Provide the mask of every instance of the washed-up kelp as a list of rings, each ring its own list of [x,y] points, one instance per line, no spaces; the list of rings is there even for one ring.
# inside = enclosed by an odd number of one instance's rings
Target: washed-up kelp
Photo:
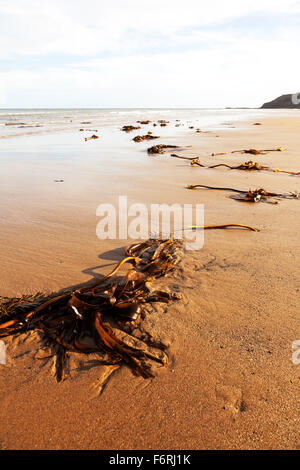
[[[146,125],[152,122],[149,120],[144,120],[142,121],[137,121],[137,123],[139,123],[143,125]]]
[[[198,157],[190,157],[182,156],[175,154],[171,154],[170,156],[174,158],[184,159],[185,160],[194,161],[194,162],[198,161]]]
[[[275,193],[266,191],[263,187],[258,189],[245,191],[233,188],[221,187],[215,187],[204,185],[198,184],[196,185],[188,185],[187,189],[199,189],[203,188],[208,189],[215,190],[232,191],[239,194],[241,196],[235,196],[234,199],[246,202],[258,202],[263,201],[268,202],[276,205],[279,201],[272,201],[272,198],[281,199],[300,199],[300,195],[296,192],[292,192],[287,194]]]
[[[94,134],[90,137],[86,137],[85,140],[86,141],[97,139],[100,137]]]
[[[133,141],[137,142],[141,142],[145,140],[150,140],[160,138],[160,136],[154,136],[148,133],[149,134],[143,135],[139,135],[133,138]]]
[[[5,123],[5,126],[14,126],[21,125],[25,125],[25,123],[19,122],[9,122]]]
[[[163,365],[167,363],[164,345],[154,341],[150,336],[141,339],[134,337],[131,333],[144,315],[144,304],[148,302],[169,302],[176,299],[176,295],[161,291],[150,291],[150,280],[164,276],[174,270],[181,258],[182,250],[182,242],[178,240],[151,239],[144,242],[132,245],[126,248],[124,257],[109,274],[79,289],[46,296],[39,293],[33,296],[24,296],[20,298],[0,298],[0,338],[35,330],[41,332],[46,342],[56,349],[56,377],[58,381],[63,380],[67,354],[72,352],[86,354],[94,352],[99,353],[99,364],[112,365],[126,364],[136,374],[146,378],[153,377],[150,360],[155,361]],[[124,263],[130,263],[132,267],[125,276],[115,276]]]
[[[254,227],[246,225],[240,224],[225,224],[221,225],[213,225],[207,226],[209,225],[201,226],[195,226],[195,225],[187,227],[183,230],[194,230],[199,229],[206,230],[217,229],[236,228],[244,228],[251,231],[257,232],[261,231],[260,230]]]
[[[269,168],[265,166],[261,166],[256,162],[248,161],[236,166],[231,166],[227,164],[223,163],[209,166],[202,164],[197,160],[199,159],[193,159],[190,163],[191,166],[199,166],[205,168],[212,169],[220,167],[225,167],[230,169],[247,170],[251,170],[249,171],[256,170],[265,170],[269,169]]]
[[[224,167],[235,170],[256,171],[263,171],[261,170],[268,171],[282,173],[284,173],[292,175],[300,175],[300,172],[289,171],[277,169],[273,169],[269,167],[261,165],[257,162],[249,161],[247,161],[239,165],[233,166],[224,163],[208,166],[201,164],[198,159],[192,159],[190,163],[192,167],[193,166],[199,166],[205,168],[212,169],[220,167]]]
[[[178,294],[171,293],[160,290],[151,290],[151,281],[173,273],[182,258],[182,241],[171,238],[166,240],[154,239],[131,245],[125,249],[125,256],[110,273],[103,277],[74,290],[66,290],[48,295],[40,293],[14,298],[0,297],[0,338],[17,335],[32,331],[38,331],[47,346],[51,348],[55,363],[56,380],[60,383],[64,378],[68,355],[74,353],[86,355],[96,352],[99,365],[106,365],[111,367],[108,377],[115,370],[125,364],[137,375],[146,379],[154,376],[152,368],[153,361],[164,367],[169,361],[165,351],[168,346],[158,341],[143,329],[142,321],[146,316],[146,304],[157,302],[168,303],[179,298]],[[184,230],[241,228],[257,232],[256,228],[240,224],[188,226]],[[125,275],[117,275],[120,268],[128,262],[132,265]]]
[[[258,155],[265,154],[269,152],[279,151],[281,152],[287,150],[281,147],[279,147],[275,149],[271,149],[259,150],[251,148],[249,149],[237,150],[229,152],[212,153],[212,156],[218,156],[232,154],[236,153],[247,154]]]
[[[141,129],[141,127],[140,126],[124,125],[121,130],[125,132],[132,132],[130,131]]]
[[[158,144],[160,145],[157,145],[147,149],[148,154],[163,154],[166,149],[177,148],[178,148],[178,146],[172,145]]]

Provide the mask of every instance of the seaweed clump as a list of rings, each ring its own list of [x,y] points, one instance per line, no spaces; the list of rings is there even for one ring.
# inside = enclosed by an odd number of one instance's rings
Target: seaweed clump
[[[174,271],[181,258],[182,252],[182,242],[178,240],[150,239],[144,242],[132,245],[125,249],[125,256],[108,275],[76,290],[69,290],[47,296],[40,293],[33,296],[24,296],[20,298],[12,298],[0,297],[0,338],[35,330],[39,331],[46,343],[52,347],[56,370],[55,374],[58,382],[64,380],[67,355],[73,352],[83,354],[97,353],[99,364],[119,367],[124,363],[137,375],[147,378],[154,377],[151,365],[151,360],[165,366],[168,360],[164,350],[166,346],[156,341],[145,332],[142,338],[134,335],[146,314],[145,307],[146,302],[162,302],[167,303],[177,298],[174,294],[150,289],[151,280],[164,276]],[[132,265],[125,275],[115,275],[126,262]]]
[[[148,154],[163,154],[166,149],[177,148],[179,147],[174,145],[159,144],[159,145],[154,146],[147,149]]]
[[[156,139],[161,137],[159,136],[154,136],[148,133],[149,134],[143,135],[139,135],[133,138],[133,141],[138,142],[140,142],[146,140],[151,140]]]
[[[100,137],[94,134],[90,137],[86,137],[85,140],[86,141],[97,139]]]
[[[141,127],[140,126],[124,125],[121,130],[125,132],[132,132],[130,131],[141,129]]]
[[[295,192],[291,192],[286,194],[270,192],[267,191],[263,188],[257,188],[259,189],[245,191],[233,188],[223,187],[215,187],[199,184],[195,185],[188,185],[187,188],[192,190],[195,189],[202,188],[214,190],[232,191],[239,194],[238,196],[234,196],[234,199],[241,201],[248,202],[254,202],[254,203],[263,201],[268,202],[272,204],[278,204],[278,201],[273,201],[272,198],[281,199],[300,199],[299,193]]]

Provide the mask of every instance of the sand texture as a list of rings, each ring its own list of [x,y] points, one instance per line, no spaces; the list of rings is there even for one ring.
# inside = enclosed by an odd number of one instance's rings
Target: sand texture
[[[69,376],[58,385],[53,376],[53,359],[47,356],[47,350],[41,350],[38,332],[7,339],[7,365],[0,365],[0,449],[300,449],[299,402],[300,366],[292,363],[292,342],[300,339],[299,311],[300,267],[300,200],[281,200],[278,205],[241,203],[230,198],[230,192],[186,189],[186,184],[202,184],[246,189],[259,187],[278,192],[300,191],[300,176],[267,172],[244,172],[222,168],[214,170],[190,166],[188,161],[170,158],[170,153],[151,157],[143,151],[155,142],[141,143],[141,158],[130,161],[95,159],[90,167],[78,160],[73,164],[61,160],[29,163],[5,161],[0,177],[0,234],[1,258],[0,295],[14,296],[35,291],[54,291],[88,281],[100,273],[107,273],[122,257],[122,248],[132,240],[99,240],[96,236],[96,206],[102,202],[116,202],[118,194],[127,194],[130,202],[157,203],[204,203],[206,224],[240,223],[257,227],[261,232],[238,230],[206,231],[203,249],[196,251],[186,251],[182,264],[175,274],[161,281],[161,286],[182,294],[182,299],[171,304],[154,306],[145,320],[145,328],[169,345],[169,367],[156,369],[156,379],[146,380],[135,377],[128,368],[98,366],[95,356],[73,355],[69,362]],[[221,162],[238,164],[250,159],[273,168],[300,171],[300,118],[276,117],[261,120],[261,127],[251,123],[232,123],[233,128],[201,133],[192,130],[183,138],[169,136],[158,142],[192,147],[179,152],[181,156],[198,156],[200,162],[210,165]],[[250,148],[262,149],[285,147],[287,151],[255,156],[237,154],[212,157],[212,153]],[[64,183],[54,183],[54,179],[63,177]],[[133,136],[121,134],[124,142]]]

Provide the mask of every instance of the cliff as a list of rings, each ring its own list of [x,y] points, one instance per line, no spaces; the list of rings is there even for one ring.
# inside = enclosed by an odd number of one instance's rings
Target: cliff
[[[264,103],[261,108],[289,108],[300,109],[300,94],[299,92],[297,96],[297,94],[291,95],[293,94],[288,94],[282,95],[272,101]]]

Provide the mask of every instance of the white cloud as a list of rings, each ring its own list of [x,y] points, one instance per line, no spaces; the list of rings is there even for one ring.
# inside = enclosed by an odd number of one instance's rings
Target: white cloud
[[[12,5],[11,0],[1,0],[0,25],[1,57],[10,57],[14,54],[26,55],[55,53],[92,55],[104,51],[110,51],[117,52],[119,48],[123,49],[127,46],[132,46],[132,34],[135,40],[151,41],[151,35],[163,32],[167,35],[174,34],[180,30],[190,27],[199,27],[205,25],[217,25],[227,20],[255,13],[294,13],[300,10],[299,3],[292,0],[229,0],[225,2],[221,0],[202,1],[198,0],[151,0],[151,2],[138,0],[114,0],[110,2],[106,0],[47,0],[15,0]]]
[[[154,0],[150,2],[133,0],[115,0],[111,2],[95,0],[50,0],[41,2],[37,0],[1,0],[0,25],[0,58],[13,60],[13,67],[2,74],[6,78],[7,90],[7,105],[18,107],[69,107],[139,107],[181,107],[250,105],[255,106],[284,92],[298,92],[299,67],[297,58],[300,35],[299,30],[285,25],[277,29],[273,37],[263,34],[245,34],[233,26],[224,29],[224,22],[256,14],[266,15],[283,14],[296,14],[300,12],[300,2],[289,0],[202,1],[198,0]],[[55,59],[57,53],[65,57],[65,63]],[[36,64],[33,60],[34,55],[42,60]],[[262,17],[261,31],[265,30]],[[24,61],[29,62],[25,68]]]

